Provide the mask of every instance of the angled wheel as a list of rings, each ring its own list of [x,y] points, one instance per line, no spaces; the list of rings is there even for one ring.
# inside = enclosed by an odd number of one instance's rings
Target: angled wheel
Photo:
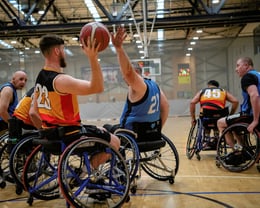
[[[191,130],[190,128],[188,139],[186,145],[186,155],[188,159],[192,159],[192,158],[197,150],[197,145],[199,136],[201,133],[201,120],[199,119],[197,119],[195,125],[191,126]]]
[[[72,143],[66,148],[61,157],[58,170],[59,185],[65,198],[70,205],[77,208],[96,207],[121,207],[123,203],[129,199],[128,193],[130,184],[128,168],[121,154],[105,141],[97,138],[81,137],[82,138]],[[90,164],[91,157],[100,152],[105,152],[110,154],[111,158],[106,162],[100,165],[97,169],[93,170],[91,169]]]
[[[30,196],[32,196],[38,199],[47,200],[55,199],[60,197],[58,184],[57,177],[57,171],[59,156],[44,152],[44,148],[40,145],[35,147],[27,159],[24,168],[23,173],[23,177],[24,189],[29,192]]]
[[[0,137],[0,177],[3,181],[4,184],[6,180],[7,181],[11,183],[15,182],[10,174],[9,165],[8,166],[9,161],[9,157],[10,151],[8,147],[8,146],[5,141],[9,138],[9,134],[8,131],[5,131]],[[4,187],[6,186],[1,186]]]
[[[11,174],[10,175],[9,160],[10,152],[10,148],[9,144],[5,144],[5,146],[4,144],[0,150],[0,177],[5,181],[12,183],[14,183],[14,180]]]
[[[23,169],[27,158],[33,150],[34,146],[32,141],[36,134],[32,134],[34,135],[27,136],[21,140],[15,145],[10,154],[9,163],[10,173],[16,185],[18,190],[21,189],[23,189],[23,184],[22,179]],[[16,192],[19,193],[19,192],[20,191]]]
[[[6,132],[3,132],[0,137],[0,149],[6,144],[5,141],[5,140],[9,138],[9,134],[7,130]]]
[[[144,152],[140,152],[140,156],[141,166],[144,171],[149,175],[154,178],[158,180],[164,181],[169,180],[170,184],[174,182],[175,175],[177,174],[179,167],[179,157],[178,152],[174,144],[169,138],[162,134],[162,140],[165,141],[165,146],[159,149],[154,150],[152,151]]]
[[[119,151],[123,157],[129,170],[130,180],[131,181],[133,181],[136,176],[138,170],[139,164],[139,150],[137,144],[133,138],[128,132],[127,130],[118,130],[114,133],[119,137],[120,141],[120,147]]]
[[[218,142],[217,149],[217,158],[216,156],[218,166],[222,166],[226,169],[232,172],[239,172],[244,171],[250,168],[256,161],[257,157],[259,154],[259,141],[258,136],[256,130],[252,133],[247,132],[248,123],[237,123],[227,127],[223,132]],[[228,145],[225,138],[230,135],[231,134],[236,138],[241,140],[242,144],[243,147],[241,151],[234,152],[232,148]]]

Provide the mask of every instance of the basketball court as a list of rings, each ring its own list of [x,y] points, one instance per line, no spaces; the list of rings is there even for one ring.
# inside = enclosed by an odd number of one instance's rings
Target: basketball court
[[[222,207],[229,208],[254,208],[260,206],[260,174],[255,166],[244,172],[240,173],[233,173],[221,168],[216,167],[215,162],[215,151],[201,151],[201,160],[199,161],[194,157],[190,160],[186,158],[185,151],[186,141],[190,126],[190,117],[170,117],[167,122],[163,130],[168,137],[172,139],[178,150],[180,159],[180,165],[178,174],[176,175],[174,184],[153,179],[146,175],[142,170],[142,176],[138,181],[136,194],[130,194],[131,200],[122,207],[129,208],[171,208],[175,207],[179,208],[218,208]],[[24,192],[20,195],[16,195],[14,184],[8,184],[5,188],[0,190],[0,208],[25,208],[30,207],[27,203],[28,194]],[[63,208],[67,206],[64,198],[54,200],[46,201],[35,199],[31,207],[43,208],[49,207],[52,208]],[[102,126],[101,121],[94,123]]]

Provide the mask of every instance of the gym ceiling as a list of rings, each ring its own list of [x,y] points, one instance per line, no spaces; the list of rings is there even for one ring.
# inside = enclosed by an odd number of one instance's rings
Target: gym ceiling
[[[37,48],[39,39],[43,34],[54,33],[62,36],[66,41],[66,45],[78,45],[78,37],[81,27],[88,22],[99,21],[105,24],[111,32],[115,30],[118,25],[124,25],[129,35],[127,41],[131,41],[140,38],[143,43],[148,45],[150,41],[163,40],[189,40],[197,36],[201,39],[209,39],[230,38],[248,36],[252,36],[256,29],[260,24],[260,0],[156,0],[0,0],[0,39],[10,45],[17,49],[30,48]],[[163,31],[163,37],[158,37],[159,31]],[[0,44],[0,49],[6,48]]]

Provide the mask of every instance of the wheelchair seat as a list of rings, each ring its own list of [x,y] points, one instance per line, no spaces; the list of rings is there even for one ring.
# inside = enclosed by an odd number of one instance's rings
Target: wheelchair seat
[[[167,144],[166,143],[165,141],[161,139],[156,139],[158,140],[146,141],[141,141],[137,142],[137,145],[139,149],[139,152],[145,152],[155,150],[163,147]]]
[[[67,145],[79,138],[81,136],[80,131],[81,133],[81,127],[79,126],[68,126],[64,127],[60,126],[61,127],[47,128],[46,128],[39,130],[39,137],[33,139],[33,144],[36,145],[42,145],[47,152],[57,155],[60,155],[65,147]],[[64,145],[64,147],[61,146]]]
[[[200,116],[201,117],[204,128],[211,129],[216,129],[217,127],[217,120],[228,115],[229,114],[229,110],[228,107],[224,107],[226,108],[218,110],[207,109],[203,109],[203,110]]]

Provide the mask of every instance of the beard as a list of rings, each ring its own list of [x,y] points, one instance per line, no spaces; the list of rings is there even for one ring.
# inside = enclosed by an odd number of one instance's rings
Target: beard
[[[64,57],[60,57],[59,63],[60,61],[60,67],[65,68],[66,66],[65,58]]]

